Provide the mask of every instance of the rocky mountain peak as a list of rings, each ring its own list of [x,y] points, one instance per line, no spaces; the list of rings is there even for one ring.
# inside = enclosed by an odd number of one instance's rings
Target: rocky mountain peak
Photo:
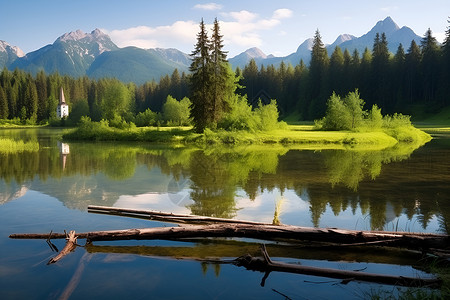
[[[22,57],[26,55],[25,54],[19,47],[10,45],[9,43],[0,40],[0,52],[12,53],[18,57]]]
[[[97,28],[91,32],[91,36],[98,38],[99,37],[105,36],[107,35],[103,33],[100,29]]]
[[[388,35],[400,29],[400,28],[393,20],[390,16],[389,16],[384,19],[385,20],[379,21],[377,22],[370,32],[379,33],[383,33],[383,32],[387,35]]]
[[[63,42],[72,41],[78,41],[85,38],[88,35],[79,29],[74,32],[65,33],[65,34],[58,38],[58,40]]]
[[[263,59],[267,58],[267,56],[263,51],[256,47],[252,47],[254,48],[247,49],[245,52],[249,57],[254,58],[263,58]]]

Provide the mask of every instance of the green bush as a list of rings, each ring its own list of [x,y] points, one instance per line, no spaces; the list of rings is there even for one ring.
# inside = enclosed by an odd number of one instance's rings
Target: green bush
[[[117,114],[116,113],[112,119],[108,121],[109,126],[112,127],[120,129],[132,129],[136,127],[136,126],[134,123],[125,121],[126,120]]]
[[[244,130],[252,132],[259,131],[266,131],[283,128],[287,125],[286,124],[278,121],[279,114],[276,101],[272,100],[270,104],[264,105],[260,102],[258,106],[254,111],[248,103],[246,96],[237,95],[231,99],[229,104],[231,109],[229,113],[227,113],[217,127],[229,131]]]
[[[316,123],[316,126],[321,126],[322,129],[327,130],[349,130],[351,127],[350,114],[347,107],[345,105],[343,100],[337,95],[333,92],[332,96],[330,98],[327,103],[327,108],[325,117],[320,121]]]
[[[357,89],[353,92],[351,92],[342,100],[334,91],[327,103],[327,108],[325,117],[323,119],[314,121],[317,129],[332,130],[351,130],[355,131],[365,127],[372,131],[383,128],[386,129],[391,129],[411,126],[410,116],[395,113],[393,116],[387,115],[383,117],[381,113],[381,109],[376,104],[372,106],[371,110],[367,111],[363,109],[364,105],[364,100],[361,100]]]
[[[160,120],[160,116],[157,112],[152,112],[149,108],[143,112],[138,113],[135,118],[135,122],[136,126],[141,127],[149,126],[153,126],[157,125],[158,121]]]
[[[362,126],[366,112],[363,110],[364,102],[360,97],[358,90],[353,91],[355,92],[351,92],[342,100],[334,91],[327,103],[327,107],[326,114],[322,121],[317,124],[322,126],[322,129],[327,130],[354,130]]]
[[[279,114],[276,102],[275,100],[271,100],[270,104],[262,105],[261,100],[259,103],[258,108],[255,109],[254,114],[258,122],[259,120],[258,129],[262,131],[268,131],[278,129],[280,125],[278,120]]]
[[[185,97],[180,101],[178,101],[170,95],[168,95],[166,101],[163,106],[163,118],[170,127],[174,125],[178,126],[185,125],[190,125],[190,110],[191,102],[189,98]]]
[[[411,126],[412,125],[410,119],[411,117],[408,115],[404,115],[400,113],[395,113],[393,116],[387,115],[383,117],[383,127],[386,128],[395,128],[407,126]]]
[[[380,129],[383,125],[383,117],[381,113],[381,109],[375,104],[371,107],[373,108],[368,112],[367,117],[367,119],[365,121],[366,126],[372,129]]]
[[[76,124],[80,121],[82,116],[89,116],[89,107],[88,103],[86,99],[82,99],[73,103],[72,109],[68,118],[70,120],[74,123]]]
[[[242,130],[255,131],[259,122],[258,117],[253,114],[251,106],[248,103],[246,96],[235,95],[230,101],[230,105],[231,109],[229,113],[228,112],[219,124],[218,123],[218,127],[229,131],[238,130]]]

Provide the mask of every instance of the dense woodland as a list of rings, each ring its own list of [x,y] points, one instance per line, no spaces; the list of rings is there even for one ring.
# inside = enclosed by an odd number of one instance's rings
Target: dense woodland
[[[324,116],[326,104],[333,91],[342,96],[357,88],[369,107],[375,104],[383,108],[383,113],[404,112],[410,113],[413,106],[432,113],[450,104],[450,27],[441,46],[433,36],[431,30],[427,30],[419,45],[413,41],[405,48],[401,44],[395,54],[389,53],[385,33],[377,34],[372,50],[366,49],[363,53],[344,51],[338,47],[329,55],[321,40],[319,31],[315,33],[310,65],[306,66],[301,60],[297,66],[282,64],[278,66],[257,66],[253,59],[242,71],[238,67],[235,72],[241,86],[237,92],[248,95],[247,100],[256,106],[259,98],[264,101],[276,98],[282,117],[296,111],[299,120],[312,120]],[[85,114],[95,121],[106,119],[110,120],[119,116],[125,120],[134,122],[137,115],[146,112],[161,112],[169,94],[178,100],[191,95],[189,85],[191,75],[175,71],[170,75],[163,76],[159,82],[151,81],[139,86],[132,83],[125,84],[115,79],[106,79],[94,80],[87,77],[73,78],[56,73],[50,75],[40,72],[35,76],[20,70],[9,71],[5,68],[0,75],[0,119],[15,119],[18,123],[41,124],[55,119],[60,87],[64,88],[65,96],[71,111],[69,119],[76,122]]]

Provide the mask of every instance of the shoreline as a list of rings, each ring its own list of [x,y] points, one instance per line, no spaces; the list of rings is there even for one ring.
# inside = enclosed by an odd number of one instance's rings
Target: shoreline
[[[400,129],[387,129],[373,132],[367,131],[362,132],[344,131],[327,131],[313,130],[313,125],[288,125],[287,129],[254,132],[242,131],[207,130],[203,133],[194,133],[191,127],[149,127],[126,129],[119,129],[95,124],[88,128],[78,127],[70,132],[63,135],[63,140],[72,141],[113,141],[146,142],[169,144],[220,145],[272,145],[309,146],[313,148],[339,148],[344,149],[350,147],[366,147],[380,149],[388,148],[400,143],[422,145],[433,139],[429,134],[412,126]]]

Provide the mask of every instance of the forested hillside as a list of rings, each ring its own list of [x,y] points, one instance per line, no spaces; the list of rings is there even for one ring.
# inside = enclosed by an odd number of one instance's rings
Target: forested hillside
[[[366,48],[363,53],[343,51],[337,46],[330,56],[321,40],[319,30],[315,34],[310,64],[306,65],[301,61],[295,66],[282,63],[277,67],[273,65],[259,66],[253,60],[242,69],[236,68],[236,74],[241,75],[239,93],[248,95],[249,102],[257,104],[259,97],[264,101],[276,98],[282,116],[294,113],[299,120],[314,120],[324,115],[327,100],[334,90],[337,94],[343,95],[357,88],[368,106],[376,104],[384,109],[383,113],[404,112],[408,113],[413,106],[433,113],[450,104],[450,29],[447,29],[444,45],[439,45],[430,30],[426,32],[419,45],[413,40],[410,45],[400,45],[394,55],[388,51],[388,41],[384,33],[377,34],[371,50]],[[56,73],[49,75],[41,71],[35,76],[20,70],[9,71],[5,67],[0,75],[0,119],[19,119],[23,122],[34,123],[41,123],[55,118],[59,89],[63,87],[72,114],[87,115],[93,120],[99,120],[106,117],[106,111],[112,106],[108,101],[123,102],[116,113],[126,120],[140,112],[150,109],[155,112],[160,112],[168,94],[179,100],[189,95],[188,85],[189,75],[175,71],[170,75],[163,76],[158,83],[151,81],[138,86],[132,83],[125,84],[115,79],[102,79],[96,80],[86,77],[74,78]],[[120,91],[123,99],[111,96],[111,90]]]

